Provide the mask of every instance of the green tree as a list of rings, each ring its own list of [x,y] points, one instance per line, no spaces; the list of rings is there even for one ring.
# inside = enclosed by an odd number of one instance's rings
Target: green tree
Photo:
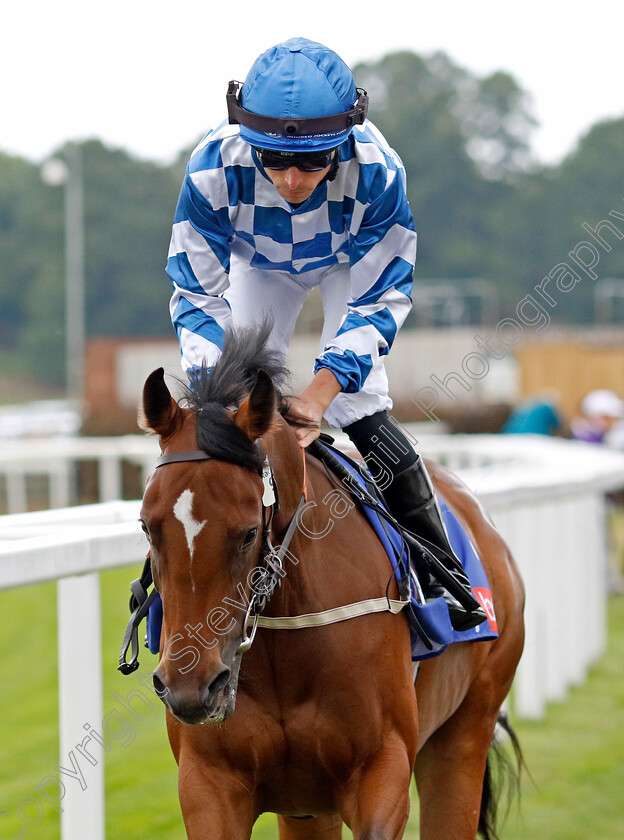
[[[416,278],[486,276],[497,248],[498,218],[486,209],[507,202],[511,187],[503,181],[502,174],[520,168],[521,149],[525,148],[512,118],[516,114],[518,125],[529,121],[519,87],[506,74],[480,81],[454,63],[442,52],[425,59],[408,51],[387,56],[376,63],[354,68],[357,82],[369,90],[371,101],[370,116],[400,155],[405,165],[408,178],[408,194],[419,236],[419,247]],[[485,138],[495,141],[498,153],[494,164],[491,150],[485,155]],[[496,178],[483,176],[486,163]],[[516,113],[522,102],[521,115]]]
[[[168,314],[169,283],[164,268],[166,261],[171,226],[179,185],[169,168],[131,158],[125,151],[108,149],[98,141],[91,141],[83,146],[83,169],[84,173],[87,310],[87,327],[89,335],[118,335],[139,336],[168,334],[171,329]]]
[[[164,271],[172,217],[179,186],[171,168],[137,160],[121,150],[110,149],[97,140],[82,143],[85,247],[85,308],[87,336],[138,336],[171,334],[167,308],[169,293],[168,281]],[[6,318],[12,330],[13,344],[18,343],[29,366],[38,376],[43,373],[54,382],[62,382],[64,377],[65,322],[63,228],[63,188],[42,185],[37,167],[18,160],[11,163],[12,179],[3,179],[0,200],[8,233],[4,246],[7,255],[1,275],[0,294],[7,298]],[[0,232],[0,254],[4,241]],[[56,156],[64,156],[61,148]]]
[[[534,124],[529,99],[509,73],[497,72],[481,79],[457,65],[442,52],[426,57],[401,51],[355,68],[356,82],[368,90],[371,102],[370,116],[402,158],[407,170],[409,198],[420,240],[415,280],[482,277],[496,284],[502,300],[501,316],[513,316],[516,304],[558,263],[570,261],[569,254],[581,240],[593,240],[581,224],[595,226],[614,210],[624,213],[621,173],[624,169],[624,119],[608,120],[593,126],[561,165],[539,168],[532,159],[529,141]],[[168,317],[169,282],[164,269],[176,199],[191,144],[171,166],[158,166],[91,139],[82,145],[84,182],[87,336],[173,335]],[[20,367],[52,382],[62,382],[64,373],[64,316],[63,189],[44,186],[36,164],[0,154],[0,352],[14,352]],[[550,317],[559,323],[586,322],[593,316],[595,282],[585,275],[571,293],[560,293]],[[612,250],[600,249],[599,277],[624,277],[624,239],[605,233]],[[610,219],[619,230],[624,230],[623,220]]]
[[[621,174],[624,170],[624,118],[603,121],[593,126],[580,140],[576,148],[557,166],[544,171],[531,204],[537,237],[542,243],[541,264],[534,268],[538,280],[559,263],[565,262],[577,271],[580,280],[569,293],[558,293],[556,307],[552,314],[553,319],[562,323],[587,323],[593,320],[595,313],[595,291],[602,278],[613,277],[624,278],[624,241],[611,231],[602,228],[602,236],[611,250],[599,245],[582,225],[586,223],[593,229],[603,220],[609,220],[619,232],[624,232],[624,220],[608,216],[611,210],[624,214],[624,181]],[[593,270],[598,278],[594,280],[576,264],[571,254],[582,241],[587,241],[596,248],[598,262]],[[589,262],[591,258],[589,250],[576,251],[582,261]]]
[[[15,349],[31,316],[32,300],[38,277],[44,263],[53,271],[59,268],[60,253],[57,238],[58,231],[55,201],[41,181],[37,167],[19,158],[0,155],[0,347],[4,349]],[[49,301],[46,297],[38,302],[43,311],[47,308]]]
[[[466,151],[476,162],[485,178],[497,180],[504,179],[513,181],[518,174],[524,174],[535,167],[529,144],[531,134],[537,124],[531,113],[531,100],[509,73],[498,71],[483,79],[465,78],[459,88],[457,99],[452,109],[460,117],[462,131],[467,138]]]

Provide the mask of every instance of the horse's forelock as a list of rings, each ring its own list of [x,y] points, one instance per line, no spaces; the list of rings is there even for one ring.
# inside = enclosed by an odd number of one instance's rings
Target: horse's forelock
[[[265,321],[259,325],[247,328],[231,328],[226,333],[222,355],[212,369],[205,366],[193,369],[189,374],[189,382],[185,395],[188,406],[195,412],[197,423],[197,442],[200,449],[215,457],[255,470],[261,468],[262,458],[259,448],[233,421],[226,409],[238,409],[250,393],[257,380],[259,372],[263,371],[277,387],[287,379],[288,373],[279,355],[268,346],[272,325],[270,321]]]
[[[259,371],[266,373],[278,389],[288,377],[288,372],[280,355],[268,345],[272,327],[271,321],[265,321],[259,325],[246,328],[231,328],[226,332],[222,354],[211,370],[204,366],[192,370],[189,376],[190,383],[187,397],[190,405],[197,410],[202,409],[209,403],[217,403],[226,408],[239,407],[243,400],[248,396],[256,381]]]
[[[221,406],[216,403],[211,403],[196,412],[196,440],[199,448],[216,459],[232,463],[257,472],[262,469],[263,455],[258,445],[252,441],[235,423],[232,416]]]

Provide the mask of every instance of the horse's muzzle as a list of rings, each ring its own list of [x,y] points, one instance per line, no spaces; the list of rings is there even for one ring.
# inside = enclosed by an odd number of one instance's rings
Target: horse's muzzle
[[[207,685],[205,681],[199,684],[191,677],[187,680],[179,675],[175,683],[169,680],[160,665],[154,672],[153,679],[155,691],[176,718],[185,724],[218,723],[226,719],[234,710],[236,690],[236,678],[232,687],[230,684],[231,670],[223,665],[216,675]]]

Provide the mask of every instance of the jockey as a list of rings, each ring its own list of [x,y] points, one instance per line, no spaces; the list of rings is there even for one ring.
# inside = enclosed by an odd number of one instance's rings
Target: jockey
[[[313,379],[300,395],[289,399],[289,414],[306,422],[294,429],[302,448],[318,437],[322,417],[332,426],[343,429],[369,464],[396,519],[421,539],[472,595],[448,538],[424,463],[402,431],[386,414],[391,405],[383,360],[410,309],[417,236],[406,195],[405,172],[400,158],[367,117],[368,98],[340,57],[322,44],[294,37],[258,56],[243,84],[230,82],[227,94],[228,119],[207,134],[190,157],[177,206],[166,270],[173,286],[170,310],[181,348],[183,367],[212,366],[219,356],[226,327],[254,325],[268,316],[272,322],[271,347],[285,358],[300,310],[309,291],[318,285],[323,299],[324,323]],[[466,629],[487,619],[476,600],[473,610],[466,610],[432,578],[424,583],[425,597],[445,596],[455,629]]]

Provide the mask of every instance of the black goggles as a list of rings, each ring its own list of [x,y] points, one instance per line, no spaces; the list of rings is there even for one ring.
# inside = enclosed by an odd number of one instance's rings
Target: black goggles
[[[253,147],[262,165],[265,169],[276,170],[283,170],[294,167],[303,172],[315,172],[320,171],[330,166],[335,152],[335,148],[330,149],[313,153],[281,153],[276,151]]]

